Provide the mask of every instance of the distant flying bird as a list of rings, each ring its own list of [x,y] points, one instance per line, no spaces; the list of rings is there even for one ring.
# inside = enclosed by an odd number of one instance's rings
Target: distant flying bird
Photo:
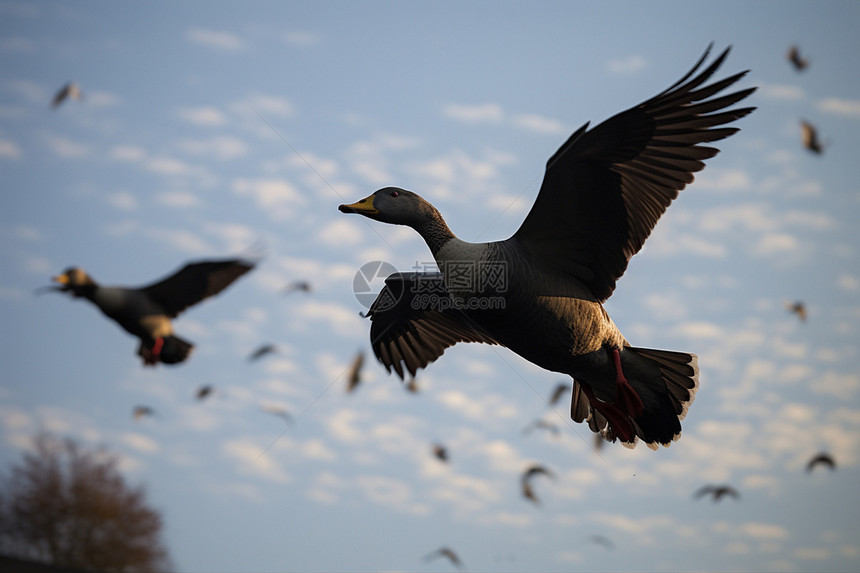
[[[356,202],[338,206],[341,212],[358,214],[380,222],[410,226],[424,238],[441,272],[392,273],[369,310],[371,346],[379,362],[402,378],[438,359],[447,348],[461,341],[502,345],[539,367],[572,376],[571,418],[632,448],[640,439],[653,450],[680,438],[682,422],[698,388],[698,358],[691,353],[632,347],[609,317],[602,303],[612,294],[631,257],[640,250],[662,213],[718,150],[712,144],[739,131],[727,125],[753,112],[754,107],[732,108],[756,89],[722,93],[744,77],[745,71],[707,84],[728,56],[728,49],[707,65],[710,48],[688,73],[660,94],[591,128],[582,125],[548,161],[538,197],[519,229],[505,241],[472,244],[455,237],[436,208],[414,192],[395,187],[385,187]]]
[[[432,445],[432,452],[435,457],[439,460],[446,463],[450,460],[449,459],[448,452],[446,447],[442,445],[437,443]]]
[[[154,415],[154,411],[151,407],[140,405],[133,408],[133,417],[135,420],[139,420],[145,417]]]
[[[704,496],[708,495],[712,496],[713,503],[719,502],[723,497],[728,496],[738,499],[740,498],[740,494],[733,487],[726,485],[715,486],[713,485],[708,485],[701,488],[694,493],[694,498],[698,499]]]
[[[361,371],[364,361],[364,352],[359,352],[353,360],[348,370],[347,379],[347,385],[346,392],[352,392],[359,384],[361,380]]]
[[[281,290],[282,295],[287,295],[296,292],[301,292],[310,293],[312,289],[311,284],[306,281],[296,281],[289,284]]]
[[[67,292],[73,296],[85,298],[94,304],[107,316],[115,321],[126,331],[140,339],[138,354],[145,366],[154,366],[160,362],[166,364],[177,364],[187,359],[193,347],[191,343],[174,335],[171,319],[176,317],[188,307],[219,293],[239,277],[253,268],[254,264],[237,259],[211,261],[201,261],[188,264],[174,274],[148,286],[137,288],[100,286],[82,269],[73,266],[52,279],[62,286],[53,286],[54,291]]]
[[[548,402],[550,406],[555,406],[565,394],[571,390],[571,385],[567,383],[559,383],[555,388]]]
[[[836,467],[836,463],[834,458],[829,453],[821,452],[810,459],[806,466],[806,471],[811,472],[819,465],[827,467],[833,471]]]
[[[69,82],[62,87],[55,95],[50,106],[55,109],[61,105],[65,100],[69,99],[80,100],[82,95],[78,84],[73,82]]]
[[[805,304],[801,301],[797,301],[792,303],[786,303],[786,307],[788,311],[794,314],[799,318],[801,322],[805,322],[807,318],[807,312]]]
[[[419,388],[417,384],[417,380],[415,378],[411,378],[407,384],[405,386],[406,390],[410,393],[414,394],[419,392]]]
[[[798,46],[793,44],[789,49],[787,53],[787,59],[792,65],[796,71],[804,71],[808,67],[809,63],[808,59],[801,57]]]
[[[248,357],[248,361],[255,361],[269,354],[276,353],[277,349],[276,345],[272,344],[264,344],[259,347],[252,353]]]
[[[822,143],[819,139],[817,128],[813,125],[805,120],[801,120],[801,133],[802,143],[805,148],[811,152],[819,155],[823,153],[824,147]]]
[[[541,503],[534,493],[531,483],[532,478],[537,475],[545,475],[551,478],[555,479],[555,474],[550,470],[544,466],[540,465],[532,465],[521,475],[521,483],[522,495],[536,505]]]
[[[289,424],[293,422],[293,418],[285,408],[277,406],[271,405],[262,405],[262,410],[267,413],[280,417],[285,420]]]
[[[608,550],[612,550],[615,548],[615,544],[611,540],[604,536],[599,534],[595,534],[588,537],[591,542],[602,546]]]
[[[196,392],[196,398],[199,402],[203,400],[214,393],[214,387],[211,385],[205,385],[198,388]]]
[[[447,558],[454,566],[461,570],[463,569],[463,565],[458,555],[451,549],[447,547],[443,547],[424,556],[423,561],[428,562],[443,557]]]
[[[538,428],[546,430],[552,433],[553,437],[559,437],[560,431],[558,425],[554,424],[543,419],[537,419],[532,422],[523,429],[522,432],[525,436],[526,435],[530,434],[534,429]]]

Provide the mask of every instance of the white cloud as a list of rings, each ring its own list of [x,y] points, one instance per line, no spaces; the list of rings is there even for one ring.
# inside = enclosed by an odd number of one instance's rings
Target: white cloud
[[[85,95],[85,100],[88,107],[101,108],[114,107],[120,103],[120,98],[115,94],[104,91],[94,90],[96,91],[87,91]]]
[[[267,119],[274,116],[284,118],[293,116],[295,112],[294,107],[288,99],[282,97],[262,94],[255,94],[233,103],[229,106],[231,110],[247,117],[253,116],[252,119],[257,119],[256,113],[258,113]]]
[[[860,291],[860,280],[856,276],[848,275],[842,275],[838,279],[837,286],[841,289],[851,292],[855,292]]]
[[[131,193],[127,191],[120,191],[107,196],[108,203],[120,210],[129,211],[137,209],[138,205],[136,197]]]
[[[746,190],[750,188],[752,181],[747,172],[741,169],[730,169],[710,168],[697,175],[695,184],[698,188],[718,190],[719,191],[727,191]]]
[[[50,135],[46,135],[44,140],[53,153],[61,157],[73,159],[85,157],[90,154],[90,149],[87,145],[73,141],[65,137]]]
[[[738,531],[744,534],[755,539],[762,540],[785,539],[789,537],[789,532],[784,527],[775,524],[756,522],[749,522],[741,525]]]
[[[285,180],[273,178],[248,179],[242,178],[233,181],[232,186],[234,193],[241,196],[250,196],[256,203],[260,207],[277,219],[293,218],[298,215],[299,207],[306,202],[304,197],[295,187]]]
[[[179,117],[184,120],[195,125],[204,126],[224,126],[227,122],[226,116],[217,108],[204,106],[205,107],[183,108],[178,111]]]
[[[616,74],[634,74],[646,68],[648,63],[646,59],[640,55],[632,55],[625,58],[619,58],[608,61],[607,68],[609,72]]]
[[[23,156],[19,146],[15,143],[9,140],[0,140],[0,158],[13,159],[19,159]]]
[[[159,451],[159,446],[154,440],[149,437],[139,433],[132,433],[128,432],[121,435],[120,438],[123,443],[140,452],[147,453],[154,453]]]
[[[197,44],[229,52],[241,51],[245,46],[244,42],[236,35],[229,32],[205,29],[196,27],[189,29],[186,33],[186,38],[190,41]]]
[[[240,473],[250,474],[278,483],[286,483],[291,481],[289,474],[276,462],[270,453],[264,451],[264,447],[248,438],[235,438],[225,442],[222,447],[222,453],[237,464]]]
[[[146,155],[145,151],[142,147],[127,145],[115,145],[109,152],[110,157],[117,160],[135,162],[141,161]]]
[[[497,123],[502,121],[504,114],[500,105],[495,103],[477,104],[473,105],[457,104],[452,103],[444,106],[442,110],[443,116],[460,121],[471,123]]]
[[[356,224],[354,220],[339,219],[331,222],[318,230],[315,236],[318,241],[331,247],[336,248],[342,248],[344,244],[351,245],[360,244],[364,236],[360,224]]]
[[[183,140],[178,143],[178,147],[189,154],[199,156],[209,156],[221,160],[228,160],[243,156],[247,153],[248,148],[244,141],[238,138],[229,136],[215,136],[217,137],[195,140]]]
[[[545,134],[551,134],[566,133],[567,130],[563,124],[557,120],[534,114],[521,114],[512,119],[513,125],[535,132]]]
[[[818,109],[823,112],[854,118],[860,118],[860,100],[853,100],[831,97],[819,101],[818,105]]]
[[[760,86],[757,93],[760,97],[771,100],[799,101],[805,98],[805,91],[799,86],[780,84],[766,84]]]
[[[145,230],[145,233],[148,237],[170,245],[180,251],[197,254],[209,253],[213,251],[212,247],[195,233],[184,229],[164,229],[153,228]]]
[[[155,198],[156,202],[167,206],[179,208],[187,208],[196,207],[202,204],[202,202],[197,195],[189,192],[176,191],[178,192],[166,192],[158,194]]]

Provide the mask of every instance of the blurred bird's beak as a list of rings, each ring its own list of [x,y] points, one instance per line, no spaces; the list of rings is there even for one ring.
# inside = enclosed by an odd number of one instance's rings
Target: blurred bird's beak
[[[63,274],[52,277],[52,281],[59,283],[63,285],[65,285],[69,284],[69,278],[67,274]]]
[[[339,211],[346,213],[355,213],[368,215],[373,214],[378,214],[378,210],[373,205],[374,195],[371,195],[363,199],[362,199],[355,203],[347,205],[343,204],[338,207]]]

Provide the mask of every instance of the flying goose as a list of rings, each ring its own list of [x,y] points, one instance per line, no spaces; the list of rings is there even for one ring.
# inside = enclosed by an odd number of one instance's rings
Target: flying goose
[[[806,471],[811,472],[819,465],[827,467],[833,471],[836,467],[836,462],[832,455],[826,452],[820,452],[809,460],[806,466]]]
[[[739,492],[731,486],[727,485],[707,485],[702,487],[694,493],[694,499],[698,499],[707,495],[712,496],[712,501],[715,503],[721,501],[722,497],[729,496],[737,499],[741,498]]]
[[[451,549],[447,547],[442,547],[424,556],[423,561],[428,562],[444,557],[450,561],[457,569],[462,570],[463,566],[462,562],[457,554]]]
[[[653,449],[679,439],[683,420],[698,388],[697,358],[694,354],[631,347],[601,305],[670,203],[718,149],[702,145],[737,133],[738,127],[721,127],[750,113],[754,108],[725,109],[750,95],[755,87],[716,97],[747,74],[742,72],[703,87],[727,57],[728,49],[695,76],[710,52],[710,46],[691,71],[662,93],[588,130],[588,122],[574,133],[549,160],[537,199],[518,231],[506,241],[473,244],[455,237],[436,208],[414,192],[388,186],[353,204],[338,206],[342,213],[356,213],[381,222],[411,226],[424,238],[442,273],[397,273],[390,276],[369,311],[371,345],[378,360],[404,378],[404,369],[413,375],[457,342],[479,342],[503,345],[538,366],[572,376],[571,418],[577,422],[586,421],[591,430],[633,448],[638,437]]]
[[[79,86],[75,82],[70,82],[66,84],[57,92],[52,100],[51,107],[55,109],[61,105],[65,100],[71,98],[71,99],[80,100],[82,96]]]
[[[820,141],[817,128],[812,124],[804,120],[801,120],[801,137],[802,145],[809,151],[817,155],[821,155],[824,150],[824,144]]]
[[[540,505],[540,501],[534,493],[531,483],[532,478],[537,475],[545,475],[555,480],[555,474],[550,470],[544,466],[540,465],[532,465],[521,475],[521,485],[522,495],[527,499],[536,505]]]
[[[796,71],[803,71],[809,66],[809,60],[801,56],[797,45],[791,45],[786,56],[788,60]]]
[[[255,264],[237,259],[202,261],[190,263],[172,275],[148,286],[137,288],[100,286],[81,268],[72,267],[52,279],[61,285],[52,288],[58,291],[85,298],[94,304],[107,316],[115,321],[125,330],[140,339],[138,353],[145,366],[153,366],[160,362],[167,364],[177,364],[187,359],[193,347],[191,343],[174,335],[171,320],[188,307],[220,292],[238,278],[253,268]]]

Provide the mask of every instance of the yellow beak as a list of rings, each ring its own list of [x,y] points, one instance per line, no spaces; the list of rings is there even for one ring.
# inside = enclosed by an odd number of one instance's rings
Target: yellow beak
[[[70,280],[67,274],[64,274],[52,277],[52,280],[58,283],[65,285],[69,284]]]
[[[339,211],[346,213],[373,214],[377,214],[378,210],[373,205],[374,195],[371,195],[363,199],[362,199],[355,203],[351,204],[343,204],[338,207]]]

